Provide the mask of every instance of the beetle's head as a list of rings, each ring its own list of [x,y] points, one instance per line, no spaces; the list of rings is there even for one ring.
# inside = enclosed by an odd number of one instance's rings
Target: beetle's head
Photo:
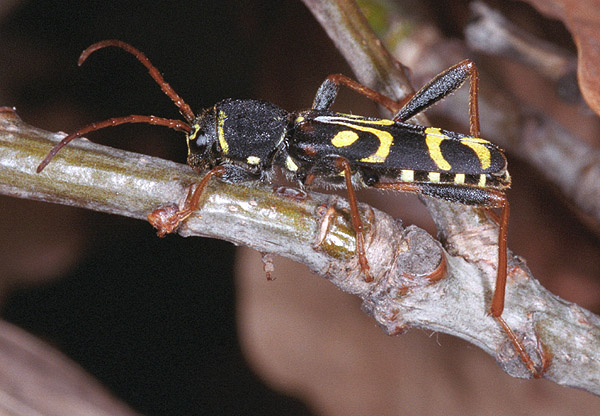
[[[187,141],[188,151],[187,162],[194,170],[201,171],[212,168],[217,165],[221,157],[221,150],[219,146],[217,134],[215,108],[210,108],[205,110],[197,116],[191,127],[192,129],[187,136]]]

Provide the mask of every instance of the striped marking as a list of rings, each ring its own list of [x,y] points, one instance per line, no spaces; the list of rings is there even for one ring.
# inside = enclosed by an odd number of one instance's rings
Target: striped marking
[[[379,140],[380,144],[376,152],[364,158],[359,161],[370,163],[384,163],[389,154],[393,142],[393,136],[389,132],[372,127],[368,127],[368,125],[384,125],[386,126],[395,124],[394,121],[385,119],[369,120],[354,117],[334,116],[318,116],[314,120],[322,123],[340,125],[375,135]],[[349,141],[350,137],[349,133],[339,132],[344,134],[344,139],[339,139],[340,142]]]
[[[359,135],[355,132],[351,130],[344,130],[337,133],[330,142],[336,147],[344,147],[352,145],[355,141],[359,139]]]
[[[199,132],[200,126],[200,125],[196,123],[192,127],[192,131],[190,135],[189,134],[186,141],[187,145],[188,153],[189,155],[191,152],[190,142],[195,141]]]
[[[219,143],[221,147],[223,154],[227,154],[229,150],[229,146],[225,138],[224,127],[224,123],[227,116],[223,111],[219,111],[217,119],[217,131]]]
[[[286,169],[292,172],[294,172],[298,170],[299,168],[298,166],[293,160],[290,156],[287,156],[285,163]]]
[[[477,186],[482,187],[482,188],[486,186],[487,179],[485,174],[480,174],[479,177],[479,181]]]
[[[287,131],[286,133],[286,129],[283,129],[283,131],[276,145],[276,147],[280,147],[278,146],[283,142],[286,137]]]
[[[403,169],[399,171],[399,175],[394,177],[398,181],[404,183],[430,184],[445,185],[461,187],[474,187],[488,189],[503,189],[509,186],[511,182],[503,182],[504,178],[496,179],[486,174],[482,174],[472,175],[463,173],[453,174],[430,171],[419,171],[407,169]],[[339,176],[343,176],[342,171]]]
[[[393,136],[388,132],[372,128],[361,128],[361,130],[375,134],[378,138],[380,142],[380,145],[375,153],[365,158],[360,159],[360,161],[371,163],[384,163],[390,152],[390,149],[393,143]]]
[[[464,145],[467,146],[473,150],[477,156],[481,164],[482,169],[486,169],[490,167],[491,163],[491,151],[483,144],[491,144],[486,140],[478,138],[464,138],[459,141]]]
[[[439,169],[447,171],[451,169],[451,165],[445,159],[441,151],[440,145],[444,140],[448,139],[447,136],[442,133],[439,128],[426,128],[424,132],[426,136],[425,138],[426,144],[428,148],[429,154],[431,158]]]
[[[318,116],[314,119],[320,122],[332,124],[338,124],[346,122],[355,123],[359,123],[367,125],[382,125],[386,126],[393,125],[397,123],[392,120],[386,119],[378,119],[372,120],[366,119],[362,116],[350,114],[342,114],[344,115],[332,116]]]
[[[192,133],[188,136],[188,140],[191,141],[195,140],[197,137],[198,132],[199,134],[200,125],[196,123],[192,127]]]

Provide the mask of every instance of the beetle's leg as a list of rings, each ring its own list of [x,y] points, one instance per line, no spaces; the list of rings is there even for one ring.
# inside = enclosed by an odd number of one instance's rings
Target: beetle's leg
[[[332,205],[323,205],[318,208],[322,214],[320,222],[317,236],[313,244],[313,248],[317,248],[322,245],[326,237],[329,232],[337,214],[334,201]]]
[[[501,208],[500,220],[498,224],[499,228],[498,243],[498,256],[496,284],[492,300],[491,309],[492,316],[499,318],[503,312],[504,306],[505,292],[507,276],[507,231],[509,215],[509,202],[503,194],[503,204],[498,208]]]
[[[497,205],[495,207],[501,209],[498,226],[499,227],[498,238],[498,254],[496,283],[491,306],[491,314],[499,323],[510,340],[524,363],[535,378],[540,378],[541,376],[523,345],[514,332],[501,316],[504,309],[505,293],[507,278],[507,232],[510,208],[508,201],[505,195],[499,192],[489,191],[496,194]]]
[[[188,194],[184,203],[183,209],[176,211],[171,206],[158,208],[148,215],[148,220],[157,230],[158,237],[163,237],[167,234],[172,232],[195,211],[200,207],[200,198],[206,187],[210,179],[215,176],[222,176],[226,171],[225,166],[217,166],[208,172],[197,185],[193,192]]]
[[[512,343],[515,349],[519,354],[521,359],[536,379],[542,376],[537,370],[529,355],[525,350],[524,346],[501,316],[504,309],[505,293],[507,277],[507,231],[509,216],[509,203],[504,194],[498,193],[501,205],[497,207],[501,209],[499,221],[498,248],[498,258],[496,284],[492,300],[491,309],[492,316],[497,320]]]
[[[543,368],[541,374],[535,367],[535,365],[526,351],[524,346],[518,338],[514,332],[506,322],[501,316],[496,316],[498,317],[494,317],[501,326],[504,331],[507,335],[521,359],[528,369],[536,379],[541,378],[543,373],[545,369],[545,360],[543,354],[543,349],[540,353],[542,357]]]
[[[359,214],[358,204],[355,192],[353,188],[351,177],[352,173],[350,163],[347,159],[340,157],[335,160],[336,168],[344,172],[344,174],[350,207],[352,223],[356,234],[356,249],[358,260],[366,282],[372,282],[373,278],[369,272],[370,268],[365,253],[365,245],[363,224]]]
[[[311,109],[327,111],[331,108],[338,94],[340,85],[343,85],[349,88],[375,102],[387,108],[393,113],[397,112],[402,108],[402,103],[398,103],[390,98],[355,81],[342,74],[333,74],[328,77],[321,85],[318,90]]]
[[[470,135],[479,138],[480,132],[478,109],[478,71],[473,61],[466,59],[439,74],[417,92],[409,96],[404,100],[397,102],[386,96],[377,92],[341,74],[330,75],[321,85],[315,97],[312,108],[316,110],[329,110],[338,94],[340,85],[343,85],[387,108],[396,115],[392,118],[397,121],[405,121],[428,108],[432,105],[449,95],[457,89],[469,78],[470,82],[470,99],[469,103],[470,123]]]
[[[304,181],[304,185],[307,186],[311,186],[313,183],[316,177],[317,176],[313,173],[309,173],[306,177]]]
[[[523,362],[536,379],[541,377],[528,353],[527,353],[523,344],[501,316],[504,308],[505,293],[507,278],[507,231],[509,216],[509,203],[504,193],[499,191],[491,190],[484,190],[487,200],[484,206],[487,208],[500,208],[501,212],[498,224],[499,228],[498,235],[498,253],[496,282],[490,310],[492,316],[496,319],[511,342]],[[387,189],[412,193],[431,194],[431,190],[426,189],[427,185],[415,183],[399,182],[378,182],[372,186],[381,189]]]
[[[470,124],[470,134],[474,137],[479,137],[480,131],[478,108],[478,71],[473,61],[467,59],[455,65],[444,71],[435,77],[412,96],[400,110],[396,114],[393,119],[399,121],[405,121],[428,108],[440,100],[446,97],[456,90],[465,82],[467,78],[470,78],[470,98],[469,102]]]

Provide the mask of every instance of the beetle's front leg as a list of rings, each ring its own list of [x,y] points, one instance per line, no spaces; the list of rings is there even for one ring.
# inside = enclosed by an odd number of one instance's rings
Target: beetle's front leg
[[[187,196],[182,209],[179,209],[171,205],[157,208],[147,216],[148,221],[157,229],[157,233],[159,237],[163,237],[178,228],[182,222],[186,220],[190,215],[200,207],[200,198],[204,191],[210,179],[215,176],[223,176],[226,172],[225,166],[216,166],[205,175],[195,188],[193,192],[188,192]]]
[[[255,182],[260,178],[260,171],[253,171],[231,164],[217,166],[208,171],[192,192],[190,191],[187,196],[182,209],[172,205],[160,207],[156,209],[147,217],[149,222],[157,229],[158,236],[162,237],[176,230],[192,213],[200,208],[200,199],[210,179],[214,177],[219,177],[222,181],[230,183]]]

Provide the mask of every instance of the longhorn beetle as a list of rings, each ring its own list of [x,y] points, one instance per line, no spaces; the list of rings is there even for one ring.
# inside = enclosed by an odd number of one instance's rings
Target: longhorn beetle
[[[527,367],[536,378],[541,376],[522,344],[501,316],[503,312],[507,271],[507,250],[506,241],[509,205],[504,192],[511,183],[504,154],[497,146],[479,137],[477,68],[471,60],[465,60],[441,73],[416,93],[399,103],[340,74],[329,76],[318,89],[311,110],[288,112],[271,103],[257,100],[226,99],[195,115],[190,108],[165,80],[144,54],[127,43],[116,40],[107,40],[91,45],[79,57],[79,66],[95,51],[110,46],[118,47],[134,55],[146,68],[165,94],[175,103],[184,120],[138,115],[113,118],[86,126],[70,134],[52,149],[36,170],[40,173],[62,147],[84,134],[107,127],[128,123],[144,123],[164,126],[186,133],[188,152],[187,162],[196,172],[207,172],[196,188],[188,197],[183,209],[149,218],[158,229],[161,236],[174,230],[199,207],[199,199],[208,181],[214,176],[231,183],[268,181],[275,165],[279,167],[292,179],[308,186],[316,183],[343,185],[347,190],[353,227],[356,233],[356,254],[366,282],[373,281],[365,253],[363,228],[353,187],[370,187],[422,194],[461,204],[500,209],[496,285],[491,305],[491,314],[500,324]],[[470,135],[405,123],[412,117],[457,89],[470,78]],[[330,110],[341,86],[345,86],[394,112],[392,119],[383,119],[338,113]]]

